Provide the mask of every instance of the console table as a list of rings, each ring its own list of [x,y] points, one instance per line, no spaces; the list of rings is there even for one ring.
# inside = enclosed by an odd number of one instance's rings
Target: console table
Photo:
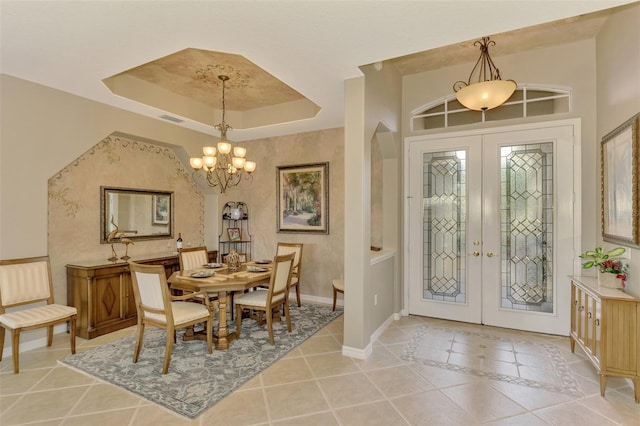
[[[640,403],[640,300],[618,289],[599,287],[596,278],[573,276],[571,280],[571,325],[570,342],[571,352],[574,352],[576,343],[582,348],[600,376],[600,393],[604,397],[608,376],[618,376],[632,379],[634,383],[634,394],[636,403]]]
[[[77,316],[76,329],[77,335],[85,339],[89,339],[137,324],[137,315],[130,273],[128,263],[123,261],[111,262],[102,260],[93,262],[80,262],[66,265],[67,275],[67,305],[77,307]],[[131,258],[133,262],[149,265],[164,265],[167,278],[174,272],[180,270],[178,255],[147,255],[142,258]],[[217,250],[208,252],[210,262],[216,262],[218,253]]]

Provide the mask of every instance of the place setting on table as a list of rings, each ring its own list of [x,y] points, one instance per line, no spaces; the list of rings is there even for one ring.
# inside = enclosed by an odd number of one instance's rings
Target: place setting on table
[[[196,293],[202,291],[218,294],[218,330],[216,338],[215,350],[225,350],[229,348],[229,343],[237,338],[236,332],[228,332],[227,310],[234,308],[228,304],[227,296],[233,293],[247,290],[268,284],[271,276],[272,266],[271,261],[265,259],[232,266],[228,263],[211,263],[203,264],[201,268],[174,272],[167,281],[173,290]],[[182,338],[186,341],[193,340],[203,340],[207,337],[201,333],[189,333]]]

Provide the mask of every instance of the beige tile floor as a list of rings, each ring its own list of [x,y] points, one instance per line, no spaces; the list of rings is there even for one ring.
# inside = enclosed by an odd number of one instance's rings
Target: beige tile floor
[[[633,390],[624,379],[610,378],[605,399],[600,396],[597,376],[582,353],[570,354],[568,338],[513,331],[419,317],[405,317],[389,326],[374,344],[372,357],[364,361],[341,356],[343,325],[341,317],[325,327],[314,336],[195,420],[189,420],[114,386],[73,371],[56,362],[69,354],[67,335],[57,335],[52,348],[37,349],[21,354],[19,375],[13,375],[11,358],[4,359],[0,365],[0,426],[29,424],[48,425],[299,425],[526,425],[640,425],[640,405],[633,402]],[[415,331],[422,325],[479,333],[493,332],[531,342],[557,345],[585,395],[580,397],[495,380],[404,360],[400,357]],[[130,328],[91,340],[77,339],[79,351],[130,335],[135,330]],[[443,356],[438,346],[447,346],[444,338],[432,340],[434,357]],[[454,348],[457,361],[472,363],[474,354],[465,355]],[[545,359],[532,356],[527,362],[541,365]]]

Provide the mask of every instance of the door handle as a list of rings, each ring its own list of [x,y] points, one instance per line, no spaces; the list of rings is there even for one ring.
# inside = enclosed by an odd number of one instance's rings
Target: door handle
[[[494,257],[494,253],[492,251],[488,251],[490,252],[487,252],[487,257]]]
[[[478,251],[474,251],[468,254],[471,255],[472,255],[476,257],[480,256],[480,252]]]

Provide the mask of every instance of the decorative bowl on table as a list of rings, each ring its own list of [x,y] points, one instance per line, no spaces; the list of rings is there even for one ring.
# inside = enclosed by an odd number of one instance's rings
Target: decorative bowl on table
[[[231,272],[234,272],[238,270],[240,266],[241,262],[240,261],[240,256],[233,248],[228,255],[226,257],[226,262],[228,267]]]

